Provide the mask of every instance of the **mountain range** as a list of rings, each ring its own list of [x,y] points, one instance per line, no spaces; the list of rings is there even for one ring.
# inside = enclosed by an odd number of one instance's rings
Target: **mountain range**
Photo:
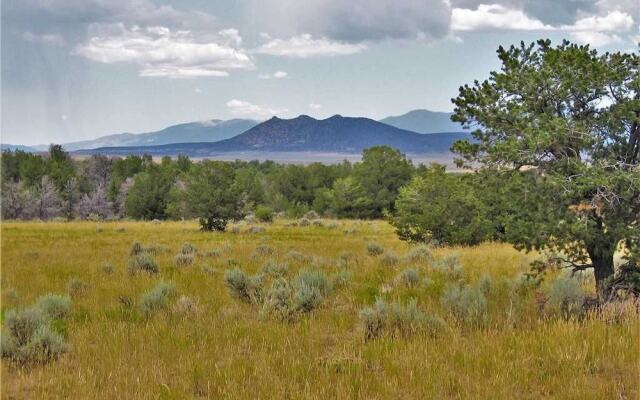
[[[426,134],[442,132],[463,132],[461,124],[451,121],[451,113],[441,112],[435,112],[422,109],[410,111],[400,116],[391,116],[380,120],[380,122],[403,129],[415,132]]]
[[[367,118],[342,117],[338,114],[326,119],[319,120],[306,115],[302,115],[292,119],[283,119],[275,117],[261,123],[234,137],[217,142],[187,143],[179,143],[151,146],[128,146],[95,148],[76,151],[82,154],[92,154],[96,153],[120,155],[129,154],[174,155],[181,154],[202,157],[231,152],[303,152],[360,153],[363,149],[377,145],[388,145],[407,153],[417,154],[438,153],[447,153],[450,147],[456,140],[467,138],[469,134],[460,132],[422,134],[398,128]]]
[[[243,132],[258,124],[258,121],[243,119],[234,119],[225,121],[215,119],[213,120],[201,121],[174,125],[158,131],[137,134],[126,133],[103,136],[92,140],[64,143],[64,148],[69,151],[107,147],[150,146],[177,143],[210,142],[214,142],[230,138]]]

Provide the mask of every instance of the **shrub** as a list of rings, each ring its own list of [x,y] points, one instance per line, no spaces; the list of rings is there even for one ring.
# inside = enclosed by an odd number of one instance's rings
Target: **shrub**
[[[72,302],[70,298],[67,296],[55,294],[47,294],[47,295],[40,296],[36,302],[35,307],[43,312],[45,316],[54,319],[60,319],[68,317],[70,315]]]
[[[180,267],[189,266],[193,264],[195,258],[193,253],[181,253],[177,255],[176,255],[174,259],[176,266]]]
[[[295,250],[291,250],[286,254],[286,258],[293,261],[302,262],[306,262],[310,261],[311,257],[311,256],[303,254],[304,253]]]
[[[312,210],[311,210],[304,214],[304,218],[310,220],[314,220],[320,218],[320,216],[316,211]]]
[[[105,262],[101,264],[101,269],[103,273],[108,274],[108,275],[113,273],[114,271],[114,265],[109,262]]]
[[[408,287],[414,287],[418,285],[420,281],[419,272],[414,268],[407,268],[398,275],[398,281],[402,284]]]
[[[266,222],[272,222],[274,217],[274,213],[272,208],[265,206],[260,205],[256,208],[255,212],[255,216],[259,221]]]
[[[134,256],[129,262],[129,273],[134,274],[138,272],[145,272],[153,274],[158,273],[159,271],[157,264],[154,258],[145,252],[141,252]]]
[[[188,242],[184,242],[181,248],[181,249],[180,253],[184,255],[193,255],[197,254],[197,248],[192,244]]]
[[[547,303],[551,310],[566,317],[580,313],[584,300],[584,293],[578,281],[572,277],[560,276],[553,281],[548,293],[548,301]]]
[[[398,264],[399,260],[397,256],[393,253],[389,251],[388,251],[381,257],[380,261],[383,266],[385,266],[389,267]]]
[[[53,331],[49,325],[40,325],[28,342],[20,351],[20,357],[26,360],[43,363],[55,358],[67,351],[67,347],[62,336],[59,334]]]
[[[478,283],[478,287],[481,292],[486,295],[490,293],[493,287],[492,279],[491,278],[488,274],[484,274],[480,279]]]
[[[446,274],[453,279],[460,279],[463,275],[464,269],[459,259],[458,254],[454,253],[449,254],[433,263],[434,268],[441,271]]]
[[[298,274],[295,284],[296,287],[306,286],[312,288],[316,288],[322,296],[328,296],[331,292],[333,288],[331,282],[323,272],[318,270],[301,270]]]
[[[264,280],[262,276],[258,275],[250,277],[245,274],[240,268],[234,268],[236,269],[226,271],[224,277],[225,284],[229,290],[231,296],[247,303],[259,303],[262,298],[262,292],[264,284]]]
[[[415,263],[416,262],[426,262],[432,259],[433,255],[432,254],[432,247],[423,244],[415,247],[410,250],[404,257],[406,261]]]
[[[313,226],[322,227],[324,226],[324,224],[322,220],[318,219],[312,221]]]
[[[205,254],[206,257],[219,257],[221,254],[221,250],[217,249],[209,249]]]
[[[434,336],[438,335],[446,328],[446,324],[440,317],[426,314],[418,308],[417,299],[411,299],[404,305],[397,303],[388,304],[383,298],[377,298],[373,306],[364,308],[360,314],[360,319],[364,332],[365,340],[374,339],[381,336],[385,331],[392,335],[398,335],[407,336],[419,332],[424,332]]]
[[[46,324],[46,314],[38,307],[32,307],[21,310],[11,310],[7,311],[4,321],[4,326],[7,333],[3,332],[3,336],[10,336],[16,348],[18,348],[26,345],[40,326]]]
[[[151,290],[143,294],[140,298],[140,308],[142,313],[148,316],[156,312],[168,308],[169,299],[176,293],[175,285],[164,282],[160,282]]]
[[[212,266],[203,265],[201,268],[201,272],[208,275],[213,275],[217,272],[215,268],[211,267]]]
[[[256,234],[260,233],[264,233],[266,231],[264,227],[258,226],[252,226],[247,229],[248,234],[249,233]]]
[[[279,319],[286,320],[292,319],[294,310],[292,303],[292,290],[290,285],[286,279],[275,279],[270,289],[265,297],[263,307],[261,312],[263,316],[274,316]]]
[[[267,245],[262,244],[256,247],[252,253],[252,257],[256,258],[257,257],[268,256],[273,254],[274,252],[273,248]]]
[[[202,231],[218,231],[222,232],[225,231],[228,219],[224,218],[218,218],[214,216],[209,217],[199,217],[199,223]]]
[[[82,295],[86,292],[88,288],[88,284],[80,279],[76,277],[69,279],[67,286],[67,293],[73,298],[78,297]]]
[[[331,276],[331,283],[334,288],[340,288],[345,286],[349,283],[351,276],[352,275],[348,272],[350,271],[343,270]]]
[[[130,256],[135,256],[143,252],[144,250],[142,246],[139,242],[138,243],[137,241],[132,244],[130,252]]]
[[[483,323],[487,316],[487,302],[483,293],[477,287],[466,286],[462,287],[458,285],[452,285],[447,288],[441,297],[441,301],[444,307],[452,314],[459,319],[473,323]]]
[[[191,315],[197,313],[198,309],[198,304],[193,298],[183,295],[176,301],[173,307],[173,311],[177,314],[182,316],[186,316]]]
[[[371,256],[378,256],[384,253],[384,248],[380,245],[376,243],[368,243],[366,246],[367,253]]]
[[[360,314],[360,319],[364,332],[365,340],[370,340],[381,336],[384,330],[386,323],[388,312],[388,306],[385,300],[381,298],[378,298],[372,307],[367,307],[362,310]]]
[[[269,261],[262,266],[261,272],[265,274],[275,278],[284,276],[289,270],[288,264],[282,263],[277,263],[273,261]]]
[[[303,227],[307,227],[311,224],[309,219],[305,218],[301,218],[298,222],[298,226]]]
[[[50,324],[51,319],[66,317],[70,308],[63,299],[69,299],[64,296],[48,295],[40,298],[36,306],[21,310],[9,310],[5,316],[4,327],[1,337],[0,352],[3,358],[8,358],[23,364],[30,362],[46,362],[51,360],[66,351],[67,347],[62,337],[51,329]]]
[[[306,313],[310,312],[320,306],[323,300],[323,296],[319,288],[311,285],[304,282],[300,282],[297,286],[294,295],[293,303],[296,310],[300,312]]]

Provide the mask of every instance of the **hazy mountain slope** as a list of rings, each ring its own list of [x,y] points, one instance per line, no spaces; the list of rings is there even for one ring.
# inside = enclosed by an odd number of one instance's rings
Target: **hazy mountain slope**
[[[159,131],[138,134],[126,133],[110,135],[91,140],[74,142],[64,144],[65,149],[70,151],[82,149],[89,149],[105,147],[144,146],[150,146],[174,143],[207,142],[215,142],[229,138],[237,135],[256,125],[257,121],[241,119],[233,119],[228,121],[214,120],[187,123],[170,126]]]
[[[390,116],[379,121],[398,128],[421,133],[454,132],[462,132],[463,130],[461,125],[450,120],[451,113],[439,112],[434,112],[426,110],[414,110],[399,116]]]
[[[421,154],[426,153],[447,153],[453,142],[469,136],[465,133],[437,133],[425,135],[393,127],[370,119],[335,116],[322,120],[317,120],[305,115],[290,119],[282,119],[275,117],[258,125],[235,137],[214,143],[183,143],[144,147],[138,146],[99,148],[92,151],[81,151],[81,153],[125,154],[139,154],[168,155],[183,154],[195,156],[203,156],[228,152],[245,152],[249,151],[270,152],[312,152],[359,153],[366,148],[377,145],[388,145],[407,153]]]

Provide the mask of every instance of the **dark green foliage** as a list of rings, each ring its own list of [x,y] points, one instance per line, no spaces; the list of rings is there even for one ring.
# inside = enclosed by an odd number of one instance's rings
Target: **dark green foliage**
[[[400,193],[396,202],[396,212],[392,221],[401,239],[423,242],[432,242],[451,245],[463,244],[471,245],[496,237],[496,230],[488,215],[489,208],[478,196],[471,181],[472,176],[464,174],[447,174],[443,166],[434,165],[421,171],[420,175],[415,176],[408,185],[400,189]]]
[[[529,250],[549,248],[565,255],[561,260],[564,265],[576,269],[593,268],[599,295],[603,299],[607,282],[614,273],[613,255],[621,242],[631,251],[626,260],[631,263],[636,259],[640,234],[640,76],[640,58],[637,53],[606,53],[601,55],[587,46],[579,46],[565,41],[554,48],[549,40],[541,40],[536,43],[497,49],[502,66],[501,71],[492,73],[488,80],[461,87],[456,99],[453,119],[469,127],[476,127],[474,142],[457,142],[452,149],[462,156],[458,164],[473,163],[481,165],[486,172],[501,176],[499,181],[507,183],[510,190],[504,206],[500,206],[506,239],[520,248]]]
[[[272,209],[266,206],[258,206],[254,212],[255,216],[259,221],[264,222],[271,222],[273,221],[274,213]]]
[[[236,269],[226,271],[224,275],[224,281],[232,297],[236,298],[247,303],[257,303],[261,302],[264,283],[263,276],[259,275],[253,276],[247,276],[240,268],[234,268]]]

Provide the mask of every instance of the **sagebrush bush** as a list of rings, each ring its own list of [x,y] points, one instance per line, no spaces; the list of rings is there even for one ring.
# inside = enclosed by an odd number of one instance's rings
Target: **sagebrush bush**
[[[193,253],[181,253],[177,255],[176,255],[174,259],[176,266],[181,267],[188,266],[192,265],[195,259],[195,258]]]
[[[399,258],[392,252],[388,251],[384,253],[380,259],[380,263],[384,266],[388,267],[397,265],[399,262]]]
[[[449,278],[454,279],[462,279],[464,272],[464,268],[460,261],[458,254],[452,253],[436,261],[432,264],[433,268],[442,272],[446,274]]]
[[[384,248],[380,245],[376,243],[367,243],[366,246],[367,253],[371,256],[378,256],[384,253]]]
[[[190,297],[184,295],[177,299],[173,307],[173,312],[178,315],[183,316],[188,316],[197,313],[198,309],[198,305],[197,301]]]
[[[360,314],[360,321],[364,332],[365,340],[374,339],[381,336],[386,333],[392,336],[408,336],[419,332],[423,332],[433,336],[440,334],[446,328],[446,324],[441,318],[432,315],[428,315],[419,309],[417,303],[417,299],[411,299],[404,305],[396,302],[389,304],[382,298],[378,298],[373,306],[364,308]]]
[[[239,268],[226,271],[224,277],[225,284],[229,291],[231,296],[247,303],[260,303],[262,299],[262,295],[264,283],[264,279],[262,275],[248,276]]]
[[[418,270],[414,268],[407,268],[400,273],[397,278],[398,282],[407,287],[411,288],[417,286],[420,282],[420,276]]]
[[[67,347],[61,335],[51,329],[51,321],[67,317],[69,315],[71,306],[69,297],[54,295],[46,295],[39,298],[38,302],[32,307],[20,310],[8,310],[5,316],[0,346],[0,352],[3,358],[7,358],[22,364],[33,362],[48,362],[66,351]]]
[[[320,218],[320,216],[316,211],[312,210],[310,210],[304,214],[304,218],[310,220],[314,220]]]
[[[263,233],[267,230],[263,227],[259,226],[252,226],[247,229],[248,234],[249,233],[257,234],[259,233]]]
[[[264,244],[257,246],[252,253],[252,257],[256,258],[259,257],[269,256],[273,254],[274,253],[274,249],[268,245]]]
[[[303,313],[307,313],[312,311],[320,306],[324,299],[321,290],[317,286],[313,286],[303,281],[298,283],[294,295],[293,303],[296,310]]]
[[[139,242],[138,243],[137,241],[133,243],[130,250],[130,256],[135,256],[143,252],[144,250],[142,246]]]
[[[114,271],[114,267],[112,263],[108,262],[103,262],[101,265],[101,269],[103,273],[108,274],[108,275],[113,273]]]
[[[205,256],[208,257],[219,257],[221,254],[221,250],[219,249],[211,249],[207,251],[206,250]]]
[[[168,307],[170,298],[176,294],[176,290],[175,285],[165,282],[160,282],[152,289],[141,296],[139,304],[141,312],[145,315],[149,316],[158,311],[164,310]]]
[[[128,269],[130,274],[134,274],[138,272],[145,272],[155,274],[159,272],[158,266],[154,258],[150,255],[144,252],[142,252],[135,255],[129,262]]]
[[[548,299],[547,304],[552,311],[565,317],[579,314],[582,310],[585,296],[579,281],[571,277],[563,276],[559,276],[552,283],[548,293]]]
[[[73,298],[79,297],[86,293],[88,289],[88,284],[79,278],[73,277],[68,281],[67,286],[67,293]]]
[[[329,280],[324,272],[317,270],[308,270],[304,269],[299,271],[295,283],[296,287],[306,286],[310,288],[316,288],[322,296],[328,296],[332,291],[333,287],[331,281]]]
[[[180,253],[184,255],[195,255],[197,252],[197,248],[192,244],[188,242],[184,242],[181,248]]]
[[[487,302],[486,298],[480,289],[476,287],[468,286],[451,285],[447,287],[442,295],[441,300],[442,305],[453,315],[459,319],[468,322],[481,324],[486,320],[487,314]]]
[[[71,313],[72,301],[70,297],[56,294],[47,294],[38,298],[35,304],[35,307],[41,310],[46,317],[53,319],[60,319],[67,318]]]
[[[493,286],[493,282],[491,278],[488,274],[483,274],[481,278],[479,279],[478,283],[478,287],[483,294],[488,295],[492,290]]]
[[[431,247],[423,244],[424,245],[419,245],[411,249],[403,258],[408,262],[416,263],[417,262],[427,262],[431,260],[433,256]]]
[[[291,250],[286,254],[285,258],[292,261],[301,262],[306,262],[310,260],[311,256],[303,254],[302,252],[295,250]]]
[[[308,227],[311,223],[309,219],[305,218],[301,218],[298,222],[298,226],[303,227]]]
[[[288,264],[284,263],[278,263],[274,261],[270,260],[265,263],[261,269],[261,272],[267,275],[275,278],[280,277],[286,275],[289,269]]]
[[[334,289],[335,288],[341,288],[347,286],[349,283],[351,278],[351,274],[349,271],[343,270],[331,276],[331,283]]]
[[[292,296],[292,287],[286,279],[281,278],[273,281],[272,285],[266,295],[261,312],[263,316],[272,316],[282,320],[291,320],[294,314],[294,310]]]
[[[215,268],[212,267],[207,265],[203,265],[201,268],[201,272],[208,275],[213,275],[217,272]]]
[[[371,307],[365,307],[360,313],[360,321],[364,331],[365,340],[370,340],[381,336],[384,330],[388,316],[388,306],[385,300],[379,297]]]

